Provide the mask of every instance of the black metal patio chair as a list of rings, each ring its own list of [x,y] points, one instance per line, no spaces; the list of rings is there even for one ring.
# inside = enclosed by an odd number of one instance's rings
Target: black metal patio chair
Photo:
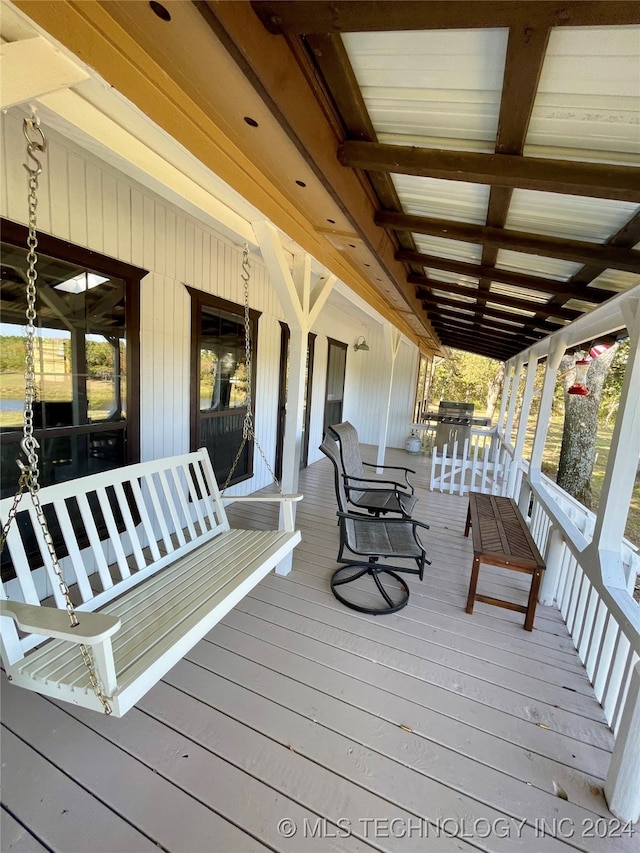
[[[364,613],[377,615],[397,612],[409,603],[409,586],[399,573],[416,574],[422,581],[425,564],[431,565],[418,532],[428,529],[428,525],[405,517],[397,518],[378,517],[347,511],[347,502],[338,447],[332,437],[326,436],[319,448],[333,463],[340,535],[340,542],[337,562],[344,563],[333,572],[331,579],[331,589],[336,598],[347,607]],[[416,567],[388,563],[381,560],[414,560]],[[354,556],[344,556],[345,550]]]
[[[380,467],[363,461],[360,454],[360,446],[357,431],[349,421],[333,425],[328,430],[339,440],[341,466],[344,477],[345,490],[348,503],[378,516],[390,512],[399,513],[407,518],[411,517],[418,499],[414,494],[414,488],[409,479],[409,474],[416,474],[413,469],[397,466],[383,466],[383,472],[391,472],[388,474],[365,471],[366,468]]]

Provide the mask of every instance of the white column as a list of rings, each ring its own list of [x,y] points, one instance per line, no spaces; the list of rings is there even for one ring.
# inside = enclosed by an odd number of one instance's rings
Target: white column
[[[385,357],[385,380],[387,384],[387,396],[380,420],[380,427],[378,436],[377,465],[381,468],[384,464],[387,440],[389,415],[391,404],[395,363],[400,341],[400,332],[388,323],[384,323],[383,330]]]
[[[508,496],[515,497],[514,490],[519,467],[522,460],[523,449],[526,435],[535,379],[538,358],[530,354],[527,366],[527,373],[514,451],[513,461],[509,473],[509,477],[507,491]],[[513,391],[518,390],[515,385]]]
[[[336,277],[328,274],[319,278],[313,288],[311,282],[311,255],[302,252],[295,254],[291,270],[277,229],[268,221],[262,220],[253,223],[254,232],[269,273],[270,281],[277,293],[290,329],[288,390],[283,449],[282,488],[284,492],[296,493],[298,485],[302,437],[302,429],[308,333],[325,303],[336,281]]]
[[[611,446],[600,499],[593,539],[594,544],[602,552],[619,550],[624,534],[629,507],[632,496],[640,451],[640,296],[631,297],[623,304],[622,309],[630,339],[629,356],[625,372],[618,413],[611,440]]]
[[[285,422],[281,483],[284,493],[296,493],[298,486],[302,436],[303,407],[305,387],[306,350],[308,337],[308,333],[299,328],[291,329],[289,345],[289,370],[287,396],[287,406]]]
[[[532,450],[530,469],[530,478],[534,479],[541,469],[542,460],[551,414],[553,399],[557,378],[557,372],[566,348],[564,340],[560,337],[553,339],[547,359],[540,404]]]
[[[505,376],[503,386],[499,415],[497,421],[497,431],[499,435],[504,428],[504,420],[512,381],[514,374],[515,366],[513,362],[509,361],[505,366]]]
[[[519,355],[516,360],[513,375],[511,380],[511,384],[508,409],[506,423],[504,429],[504,439],[507,444],[511,446],[511,435],[515,413],[515,409],[517,397],[517,392],[524,361],[522,355]]]
[[[637,662],[632,672],[629,688],[616,739],[609,770],[604,788],[604,792],[610,811],[623,822],[640,820],[640,662]]]
[[[548,540],[545,559],[546,566],[539,592],[538,600],[540,604],[551,606],[554,603],[562,566],[563,546],[563,538],[561,529],[553,525]]]

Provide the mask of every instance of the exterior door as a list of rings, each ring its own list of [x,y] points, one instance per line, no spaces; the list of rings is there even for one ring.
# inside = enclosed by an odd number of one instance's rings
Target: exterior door
[[[192,300],[191,412],[191,446],[193,450],[203,446],[208,449],[218,483],[223,486],[233,469],[229,484],[253,477],[253,441],[248,439],[239,457],[237,457],[243,438],[243,426],[249,400],[248,393],[243,307],[188,287]],[[256,388],[257,328],[258,312],[251,310],[249,322],[252,354],[252,387]],[[254,406],[254,394],[249,402]]]
[[[344,390],[346,367],[347,344],[328,338],[328,347],[327,381],[326,386],[323,431],[325,435],[330,425],[342,422]]]

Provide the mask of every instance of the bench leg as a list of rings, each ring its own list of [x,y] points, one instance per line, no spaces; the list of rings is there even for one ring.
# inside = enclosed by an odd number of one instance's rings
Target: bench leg
[[[466,608],[466,612],[469,614],[473,613],[474,604],[476,591],[478,580],[480,564],[480,557],[474,557],[472,565],[472,570]]]
[[[469,503],[466,520],[464,536],[468,537],[469,532],[471,525],[471,520],[470,503]]]
[[[528,601],[527,609],[525,618],[524,629],[532,632],[539,590],[542,576],[542,569],[536,569],[533,575]]]
[[[293,554],[289,553],[288,555],[284,557],[282,561],[276,565],[275,569],[275,573],[279,575],[285,576],[289,574],[292,568],[292,564]]]

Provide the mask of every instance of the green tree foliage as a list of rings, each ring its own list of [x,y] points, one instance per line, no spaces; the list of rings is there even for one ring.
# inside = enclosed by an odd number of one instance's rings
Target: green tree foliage
[[[504,373],[504,367],[500,361],[457,350],[451,349],[449,358],[439,361],[435,367],[430,396],[431,405],[436,406],[440,400],[473,403],[478,414],[486,413],[495,404],[497,385],[501,389]]]
[[[0,343],[0,372],[24,372],[25,347],[25,336],[2,336]]]

